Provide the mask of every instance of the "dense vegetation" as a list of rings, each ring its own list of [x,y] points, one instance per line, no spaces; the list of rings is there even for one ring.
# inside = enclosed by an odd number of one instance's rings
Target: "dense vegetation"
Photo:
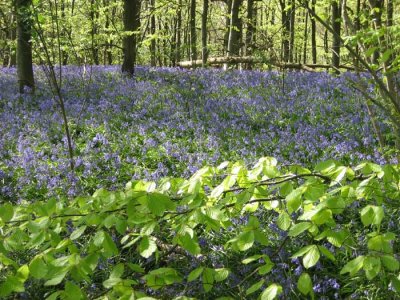
[[[397,297],[400,287],[398,253],[399,192],[400,174],[392,145],[380,151],[374,135],[368,111],[359,94],[348,87],[349,80],[369,81],[349,73],[336,78],[322,73],[275,72],[195,70],[137,68],[136,80],[123,77],[115,67],[87,69],[71,67],[64,69],[63,92],[74,143],[75,171],[70,172],[66,142],[55,101],[49,92],[44,74],[39,69],[36,94],[17,95],[15,84],[15,69],[2,69],[1,78],[1,194],[0,295],[15,295],[20,298],[80,299],[108,297],[112,299],[188,298],[219,299],[327,298],[387,299]],[[392,140],[390,128],[379,113],[375,119],[388,141]]]

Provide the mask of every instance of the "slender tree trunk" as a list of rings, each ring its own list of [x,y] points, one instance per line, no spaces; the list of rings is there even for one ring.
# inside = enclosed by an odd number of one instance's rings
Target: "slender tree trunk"
[[[224,55],[228,53],[228,49],[230,30],[231,18],[232,0],[227,0],[225,1],[227,8],[226,16],[225,20],[226,30],[224,36],[224,51],[225,51]]]
[[[290,30],[290,24],[288,16],[286,10],[286,5],[285,0],[281,0],[279,1],[281,8],[282,29],[282,49],[281,58],[284,62],[288,62],[289,60],[290,50],[289,35],[288,37]]]
[[[90,5],[90,14],[91,30],[90,35],[91,33],[91,46],[93,63],[96,65],[99,65],[99,53],[97,44],[96,40],[97,28],[97,24],[98,14],[97,9],[95,6],[95,0],[91,0]]]
[[[316,36],[316,22],[314,17],[312,16],[310,16],[311,22],[311,38],[312,56],[312,60],[313,64],[316,64],[317,62],[317,55]],[[313,14],[315,14],[315,10],[316,0],[312,0],[311,7]]]
[[[252,56],[253,50],[253,42],[255,34],[255,28],[256,28],[255,24],[256,20],[254,12],[254,0],[248,0],[247,3],[247,27],[245,45],[245,55],[248,56]],[[246,69],[251,69],[251,64],[246,64]]]
[[[202,32],[202,59],[203,63],[202,66],[206,68],[208,55],[207,38],[207,24],[208,16],[209,4],[209,0],[203,0],[203,5],[202,20],[202,24],[201,28]]]
[[[181,42],[182,20],[182,9],[181,11],[182,4],[182,0],[179,0],[177,14],[177,26],[176,49],[176,61],[179,62],[180,62],[181,58]]]
[[[19,92],[24,94],[24,86],[30,87],[34,91],[35,86],[34,82],[34,78],[32,60],[31,28],[31,24],[32,20],[31,15],[31,0],[16,0],[17,29],[17,68],[19,87]]]
[[[123,39],[123,55],[124,53],[122,68],[122,72],[127,74],[131,76],[134,74],[134,69],[136,61],[136,34],[130,33],[125,35]],[[140,0],[124,0],[124,14],[123,16],[124,30],[129,32],[133,32],[138,30],[140,26]]]
[[[150,45],[151,65],[152,67],[156,66],[156,42],[155,38],[156,28],[155,6],[155,0],[150,0],[151,19],[150,20],[150,32],[152,36],[152,37]]]
[[[305,12],[305,17],[304,15],[305,21],[304,37],[303,50],[303,64],[306,64],[307,60],[307,50],[308,32],[308,19],[309,15],[308,12]]]
[[[334,35],[333,33],[332,52],[332,65],[336,72],[337,73],[339,73],[338,69],[340,64],[340,57],[341,37],[340,39],[341,33],[341,18],[340,7],[341,7],[340,3],[337,2],[341,0],[336,0],[331,3],[332,16],[332,28],[335,33]]]
[[[197,43],[196,24],[196,0],[191,0],[190,7],[190,46],[191,50],[190,53],[190,57],[193,61],[197,60]]]
[[[295,50],[295,46],[294,42],[295,38],[295,27],[294,29],[295,23],[295,19],[296,13],[295,15],[296,10],[295,8],[296,0],[291,0],[290,17],[290,37],[289,44],[290,42],[289,51],[289,62],[293,62],[294,60]]]
[[[239,16],[239,11],[242,0],[232,0],[231,17],[230,27],[229,30],[228,51],[228,56],[238,56],[240,51],[241,28],[241,24]]]
[[[393,15],[394,11],[393,0],[387,0],[387,25],[388,27],[393,26]]]

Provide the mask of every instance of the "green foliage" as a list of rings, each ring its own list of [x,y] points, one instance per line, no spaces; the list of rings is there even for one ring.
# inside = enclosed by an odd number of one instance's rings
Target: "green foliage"
[[[231,291],[246,297],[257,295],[262,299],[274,299],[284,292],[279,282],[270,282],[264,279],[278,269],[277,262],[279,251],[286,251],[293,259],[300,258],[305,270],[296,281],[299,294],[314,296],[312,276],[317,264],[340,271],[338,279],[348,282],[356,281],[373,284],[395,297],[399,291],[399,263],[394,250],[397,235],[387,229],[389,211],[399,200],[399,168],[395,166],[376,167],[364,164],[352,169],[330,161],[318,165],[313,172],[293,173],[290,169],[278,168],[275,159],[263,158],[250,170],[242,163],[230,163],[218,168],[204,167],[187,180],[164,179],[161,184],[139,181],[129,182],[123,191],[97,190],[91,197],[79,197],[69,202],[45,201],[21,205],[3,205],[1,210],[0,271],[0,291],[2,298],[24,292],[28,283],[33,283],[52,299],[82,299],[107,295],[110,299],[136,297],[167,297],[169,285],[176,293],[196,284],[202,288],[198,293],[206,293],[212,297],[231,297]],[[250,269],[238,284],[232,284],[232,279],[244,265]],[[210,258],[221,254],[228,262],[215,267]],[[280,230],[281,237],[271,230],[273,225]],[[271,249],[267,255],[261,249]],[[97,286],[94,291],[89,288],[93,284]],[[384,195],[374,189],[385,190]],[[216,245],[220,247],[218,251],[212,250]]]

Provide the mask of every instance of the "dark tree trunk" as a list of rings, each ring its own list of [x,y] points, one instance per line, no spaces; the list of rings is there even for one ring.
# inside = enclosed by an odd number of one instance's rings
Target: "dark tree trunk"
[[[294,29],[295,23],[295,11],[296,13],[295,6],[296,0],[291,0],[290,17],[290,36],[289,45],[290,43],[289,50],[289,62],[293,62],[294,61],[295,47],[294,43],[295,37],[295,27]]]
[[[227,9],[225,21],[226,27],[225,26],[226,30],[224,36],[224,50],[227,54],[228,52],[229,37],[230,31],[231,18],[232,0],[225,0],[227,1],[223,1],[226,3]]]
[[[123,56],[122,72],[130,75],[134,75],[134,69],[136,61],[136,45],[137,41],[136,36],[133,32],[137,31],[140,26],[140,0],[124,0],[124,17],[123,15],[124,30],[130,32],[128,35],[124,36],[123,41]]]
[[[90,35],[91,33],[91,46],[93,63],[96,65],[99,65],[99,53],[98,46],[96,41],[97,29],[97,20],[99,16],[97,10],[95,6],[95,0],[91,0],[90,7],[90,14],[91,30]]]
[[[191,60],[197,60],[197,42],[196,23],[196,0],[191,0],[190,7],[190,49],[191,47],[190,56]]]
[[[308,19],[309,15],[308,12],[305,12],[305,23],[304,36],[303,53],[303,64],[306,64],[307,60],[307,50],[308,32]]]
[[[23,94],[25,86],[29,87],[34,91],[35,86],[34,81],[33,69],[32,62],[32,55],[31,32],[31,24],[32,20],[31,15],[31,0],[16,0],[17,30],[17,68],[19,87],[19,92]]]
[[[241,21],[239,17],[239,13],[240,7],[242,0],[233,0],[232,2],[231,15],[231,19],[229,31],[228,50],[228,56],[238,56],[240,52],[241,29]]]
[[[310,14],[311,24],[311,38],[312,56],[312,60],[313,64],[316,64],[317,62],[317,55],[316,36],[316,23],[315,18],[311,15]],[[315,10],[316,0],[312,0],[311,9],[313,14],[315,15]]]
[[[205,67],[207,64],[208,53],[207,40],[207,24],[208,16],[209,4],[209,0],[203,0],[203,5],[202,20],[202,24],[201,28],[202,32],[202,57],[203,65],[201,66]]]
[[[332,28],[334,32],[333,36],[332,47],[332,64],[335,69],[336,69],[336,73],[339,73],[338,69],[340,64],[340,49],[341,37],[340,39],[341,33],[341,16],[340,9],[341,5],[336,0],[331,3],[332,16]]]
[[[245,55],[248,56],[252,56],[254,44],[253,45],[255,33],[255,27],[256,29],[255,23],[256,21],[254,11],[254,0],[248,0],[247,3],[247,27],[245,44]],[[251,64],[247,64],[245,69],[251,69]]]
[[[181,41],[182,19],[182,9],[181,11],[182,4],[182,0],[179,0],[177,14],[177,19],[176,44],[176,51],[175,55],[177,63],[178,62],[180,62],[181,58]]]
[[[62,28],[61,32],[62,36],[62,47],[61,51],[62,65],[64,66],[68,64],[68,60],[69,56],[67,51],[64,49],[66,45],[66,42],[68,33],[67,29],[63,28]],[[61,18],[63,21],[66,17],[65,8],[65,1],[63,0],[61,2]]]
[[[282,27],[282,49],[281,58],[284,62],[288,62],[289,61],[290,51],[289,35],[290,29],[290,24],[288,16],[286,10],[286,5],[285,0],[280,0],[281,11]]]
[[[150,23],[150,32],[152,36],[151,42],[150,44],[151,64],[152,67],[156,66],[156,41],[154,37],[155,37],[156,30],[156,26],[155,7],[155,0],[150,0],[151,18]]]

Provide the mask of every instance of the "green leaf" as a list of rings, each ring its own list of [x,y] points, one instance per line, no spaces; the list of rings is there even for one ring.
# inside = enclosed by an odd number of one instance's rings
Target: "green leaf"
[[[44,262],[42,257],[36,257],[36,258],[32,260],[29,266],[29,269],[31,276],[37,279],[41,279],[45,277],[47,273],[48,269],[46,263]]]
[[[116,265],[113,269],[110,274],[110,278],[121,278],[124,272],[124,264],[122,263],[120,263]]]
[[[265,280],[263,279],[254,284],[249,288],[246,291],[246,296],[247,296],[255,292],[261,288],[265,282]]]
[[[389,270],[394,272],[395,271],[399,270],[399,262],[397,259],[390,255],[383,255],[382,257],[381,255],[381,260],[385,268]]]
[[[380,272],[381,268],[381,262],[380,258],[376,257],[368,256],[364,258],[363,269],[365,270],[367,279],[370,280],[371,280],[377,276]]]
[[[204,269],[203,267],[199,267],[195,269],[190,272],[188,276],[188,282],[190,282],[196,280],[202,273]]]
[[[14,210],[13,206],[9,203],[0,206],[0,217],[5,223],[10,221],[13,218],[14,214]]]
[[[378,206],[375,206],[369,205],[367,206],[361,210],[361,220],[364,226],[374,225],[378,225],[379,226],[384,216],[384,211],[382,207]]]
[[[237,238],[237,242],[236,243],[240,251],[245,251],[249,249],[253,246],[254,242],[254,232],[252,231],[242,232]]]
[[[69,281],[67,281],[65,285],[65,295],[66,299],[73,300],[77,300],[84,299],[84,297],[81,291],[80,287],[73,283]]]
[[[314,169],[316,171],[314,172],[319,172],[322,174],[327,174],[333,170],[335,168],[336,164],[333,160],[326,160],[328,161],[324,161],[317,164]]]
[[[301,197],[304,192],[306,188],[304,187],[299,187],[291,192],[290,194],[286,196],[286,198],[288,213],[290,214],[297,210],[300,207],[301,203]]]
[[[298,280],[297,287],[303,295],[306,295],[313,291],[313,287],[311,278],[308,273],[302,273]]]
[[[215,273],[214,274],[214,278],[216,282],[219,282],[224,280],[229,276],[230,272],[230,270],[226,268],[217,268],[219,269],[214,269]]]
[[[311,227],[313,225],[309,222],[303,222],[293,225],[288,234],[289,236],[294,237],[299,235]]]
[[[112,239],[108,234],[109,233],[104,233],[103,248],[103,252],[106,257],[110,257],[118,254],[119,253],[118,249]]]
[[[334,262],[335,261],[336,261],[335,257],[326,247],[318,245],[318,248],[322,254],[330,260]]]
[[[267,289],[265,289],[261,295],[261,300],[271,300],[275,299],[278,295],[282,293],[282,288],[280,285],[273,283],[275,284],[271,284]]]
[[[70,234],[70,238],[71,240],[75,240],[77,239],[83,234],[87,227],[86,226],[82,226],[73,231],[71,235]]]
[[[313,267],[319,261],[320,257],[320,255],[318,247],[316,245],[312,245],[312,246],[309,250],[303,257],[303,264],[306,269]]]
[[[28,279],[29,275],[29,269],[28,265],[22,265],[17,271],[16,277],[22,282],[24,282]]]
[[[261,258],[265,256],[263,255],[255,255],[253,256],[252,256],[242,260],[243,265],[244,264],[248,264]]]
[[[69,271],[65,268],[59,268],[52,276],[52,278],[44,283],[45,286],[52,286],[60,284],[63,280],[68,272]]]
[[[292,221],[289,215],[285,212],[281,212],[277,220],[277,226],[282,230],[287,231],[289,228],[291,224],[291,220]]]
[[[358,257],[350,261],[344,266],[340,272],[340,274],[350,273],[350,276],[354,276],[363,266],[365,258],[364,256],[358,256]]]
[[[187,233],[184,234],[184,235],[179,238],[184,249],[186,250],[193,255],[196,255],[200,254],[201,250],[201,249],[199,245],[196,240]]]
[[[157,250],[157,246],[154,240],[153,239],[148,237],[149,236],[144,236],[141,240],[139,247],[139,251],[140,255],[144,257],[144,258],[148,258]]]
[[[121,278],[110,278],[108,279],[103,282],[103,286],[108,289],[111,288],[116,285],[123,281]]]
[[[214,270],[210,268],[205,268],[203,272],[202,279],[203,284],[203,288],[205,292],[209,292],[213,287],[214,279]]]
[[[400,294],[400,279],[398,277],[392,276],[391,279],[391,285],[398,294]]]

